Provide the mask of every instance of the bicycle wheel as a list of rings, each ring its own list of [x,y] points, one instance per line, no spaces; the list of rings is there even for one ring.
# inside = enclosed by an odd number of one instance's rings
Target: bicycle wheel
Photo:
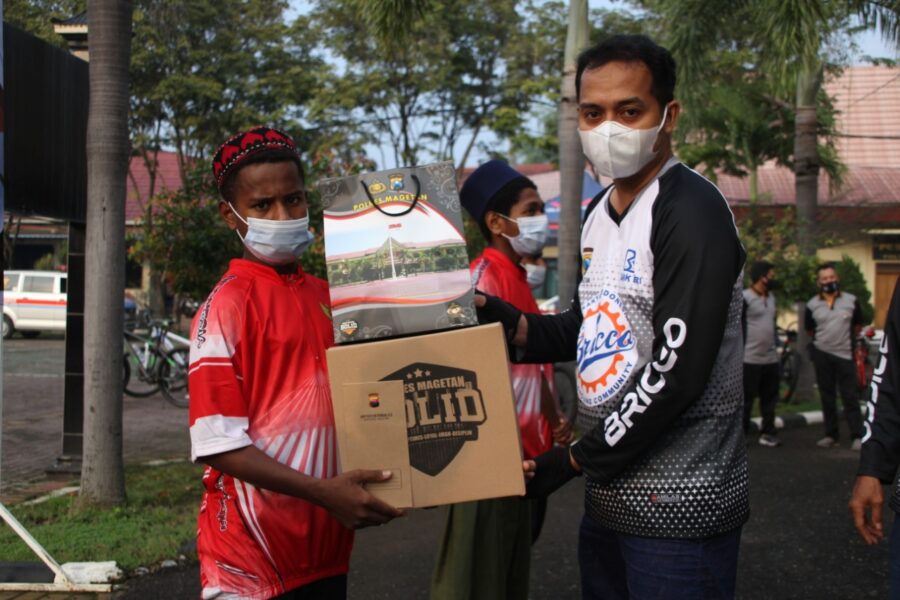
[[[160,389],[165,399],[175,406],[181,408],[187,408],[189,404],[188,377],[189,351],[185,348],[176,348],[166,354],[160,366]]]
[[[155,352],[148,362],[149,368],[145,371],[138,362],[137,356],[132,353],[125,352],[124,361],[124,393],[133,397],[148,397],[158,392],[160,388],[158,381],[155,378],[155,371],[157,367],[155,363],[161,359]]]
[[[780,398],[782,402],[789,403],[792,399],[799,379],[800,357],[793,352],[789,352],[782,357],[781,364],[781,375]]]

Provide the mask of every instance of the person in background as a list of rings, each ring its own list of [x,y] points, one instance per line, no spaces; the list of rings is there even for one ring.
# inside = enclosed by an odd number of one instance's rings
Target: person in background
[[[758,261],[750,268],[751,286],[743,291],[744,358],[743,375],[744,397],[744,433],[749,433],[750,419],[754,400],[758,395],[762,420],[761,434],[757,442],[762,446],[775,447],[780,445],[775,426],[775,410],[779,387],[779,365],[775,342],[776,300],[772,291],[778,287],[773,265],[765,261]]]
[[[895,479],[900,460],[900,353],[900,281],[895,286],[880,347],[880,354],[874,370],[870,387],[859,465],[849,507],[856,529],[866,544],[876,544],[884,538],[882,515],[884,500],[882,485],[890,485]],[[900,600],[900,501],[900,489],[895,488],[888,504],[894,514],[890,540],[889,596],[891,600]]]
[[[574,438],[574,434],[566,417],[562,415],[558,396],[547,382],[554,380],[554,371],[546,374],[542,387],[544,396],[551,397],[542,399],[542,407],[546,407],[545,418],[551,423],[556,425],[557,429],[566,431],[567,435],[563,436],[555,435],[555,440],[562,445],[568,445]],[[542,254],[541,253],[534,255],[524,255],[519,263],[525,270],[528,284],[537,300],[544,291],[547,272],[547,266]],[[539,498],[534,500],[532,524],[532,543],[536,543],[541,531],[546,512],[547,504],[547,498]]]
[[[218,209],[226,225],[237,233],[244,245],[243,257],[231,261],[229,268],[196,314],[192,325],[189,378],[191,397],[189,416],[192,460],[207,464],[203,477],[204,493],[198,517],[197,547],[203,598],[278,598],[339,600],[346,598],[347,574],[354,528],[383,524],[403,513],[369,494],[364,483],[389,480],[390,471],[353,471],[340,474],[325,351],[333,342],[327,283],[303,272],[298,259],[312,241],[303,173],[297,149],[289,136],[269,127],[257,127],[229,138],[214,156],[213,171],[221,196]]]
[[[529,255],[523,256],[520,264],[525,269],[527,282],[529,286],[535,294],[542,293],[546,279],[547,269],[546,262],[541,254]]]
[[[863,431],[862,417],[858,400],[856,377],[852,358],[853,340],[857,337],[862,326],[862,311],[855,296],[840,289],[839,279],[833,263],[824,263],[817,268],[817,282],[820,292],[806,303],[805,326],[813,340],[811,350],[823,412],[825,436],[817,442],[818,447],[829,448],[839,446],[839,421],[836,403],[836,391],[839,389],[849,430],[852,450],[860,450]]]
[[[432,578],[431,595],[432,600],[527,599],[528,593],[534,502],[525,498],[511,497],[451,505]],[[528,283],[526,270],[520,265],[523,257],[541,253],[549,227],[543,203],[531,181],[500,160],[492,160],[482,165],[467,178],[460,192],[461,203],[478,224],[488,243],[483,253],[471,263],[472,278],[476,286],[508,301],[524,312],[537,313],[538,309]],[[571,438],[571,427],[559,417],[547,379],[552,378],[552,365],[511,365],[511,375],[524,456],[528,460],[552,447],[554,435],[548,413],[557,424],[555,435],[563,443]]]

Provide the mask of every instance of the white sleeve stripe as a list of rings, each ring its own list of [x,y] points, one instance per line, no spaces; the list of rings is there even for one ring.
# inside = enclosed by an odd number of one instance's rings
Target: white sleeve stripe
[[[191,345],[190,353],[192,362],[202,358],[213,357],[223,357],[227,358],[234,355],[234,348],[222,334],[214,335],[207,334],[206,338],[201,342],[196,342]]]
[[[233,365],[231,357],[203,357],[196,360],[192,360],[189,365],[193,367],[201,365]]]
[[[297,436],[297,432],[290,433],[290,435],[281,453],[277,459],[281,464],[286,464],[290,456],[291,450],[293,449]]]
[[[307,431],[303,431],[300,440],[294,453],[294,456],[289,466],[294,470],[298,470],[304,455],[307,447],[308,433]]]
[[[211,415],[204,417],[198,418],[190,428],[190,434],[192,445],[191,455],[194,462],[199,457],[206,456],[240,448],[253,444],[247,432],[249,422],[247,417],[228,417],[221,415]]]

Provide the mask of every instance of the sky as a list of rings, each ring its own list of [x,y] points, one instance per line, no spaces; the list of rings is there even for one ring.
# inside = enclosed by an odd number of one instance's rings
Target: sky
[[[900,54],[896,49],[885,43],[877,32],[867,31],[856,35],[853,39],[858,48],[851,60],[851,64],[863,64],[865,56],[896,59]],[[406,165],[394,164],[392,150],[389,146],[381,147],[373,144],[366,146],[365,150],[369,157],[376,161],[379,169],[388,169]],[[622,1],[608,0],[589,0],[589,9],[625,10],[627,6]],[[288,13],[289,19],[298,14],[302,14],[310,11],[310,2],[303,0],[290,0],[291,8]],[[492,148],[503,147],[502,143],[490,132],[482,132],[477,141]],[[490,158],[477,148],[477,143],[467,161],[467,166],[476,166]],[[454,152],[455,163],[460,160],[465,148],[470,141],[470,137],[464,137],[457,142]],[[537,129],[537,123],[527,124],[528,129]],[[384,156],[388,164],[382,164]]]

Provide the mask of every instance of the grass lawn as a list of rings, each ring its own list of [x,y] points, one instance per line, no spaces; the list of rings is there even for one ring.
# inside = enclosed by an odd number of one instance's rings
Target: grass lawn
[[[186,463],[176,463],[156,467],[138,466],[126,468],[126,486],[128,502],[120,507],[103,509],[91,508],[80,509],[76,507],[76,498],[71,496],[55,498],[36,505],[15,504],[7,507],[58,562],[115,560],[126,573],[139,566],[150,566],[164,559],[177,558],[183,545],[195,538],[197,513],[202,493],[201,477],[203,466]],[[16,534],[0,520],[0,561],[35,561],[39,560]]]

